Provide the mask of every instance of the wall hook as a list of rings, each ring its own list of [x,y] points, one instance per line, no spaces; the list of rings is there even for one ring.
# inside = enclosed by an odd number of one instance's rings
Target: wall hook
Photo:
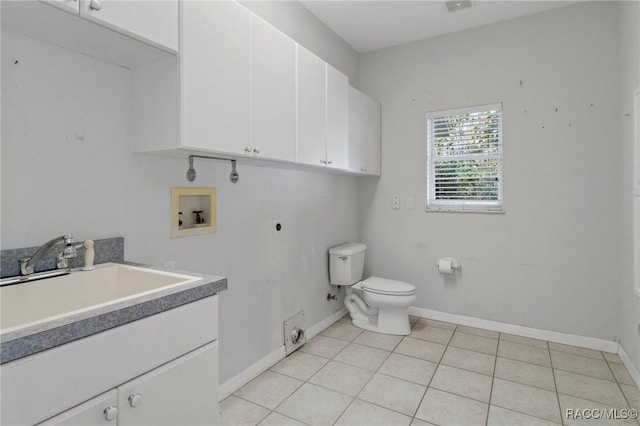
[[[237,183],[239,180],[239,175],[236,169],[236,160],[210,156],[189,155],[188,159],[189,165],[186,175],[188,181],[193,182],[196,177],[196,171],[194,167],[194,158],[198,158],[216,160],[229,161],[231,162],[232,170],[229,177],[232,183]]]

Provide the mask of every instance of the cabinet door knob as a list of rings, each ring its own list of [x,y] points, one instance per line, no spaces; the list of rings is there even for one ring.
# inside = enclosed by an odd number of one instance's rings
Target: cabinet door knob
[[[260,153],[260,149],[261,148],[257,147],[253,149],[253,151],[255,154],[259,154]]]
[[[244,148],[245,153],[250,153],[251,151],[251,147],[248,146]]]
[[[110,407],[105,408],[103,412],[106,420],[108,421],[112,421],[113,420],[117,417],[118,413],[118,408],[114,406],[110,406]]]
[[[142,398],[141,394],[137,393],[136,393],[128,396],[128,400],[131,407],[137,407],[141,402]]]
[[[89,8],[92,10],[97,11],[101,10],[102,7],[100,1],[98,0],[90,0],[89,4]]]
[[[329,159],[326,163],[326,164],[331,165],[332,165],[332,161],[330,160]]]

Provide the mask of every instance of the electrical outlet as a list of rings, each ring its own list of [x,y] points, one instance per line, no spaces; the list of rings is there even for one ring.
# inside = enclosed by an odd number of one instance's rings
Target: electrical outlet
[[[394,195],[392,205],[392,209],[396,210],[400,208],[399,197],[395,196]]]

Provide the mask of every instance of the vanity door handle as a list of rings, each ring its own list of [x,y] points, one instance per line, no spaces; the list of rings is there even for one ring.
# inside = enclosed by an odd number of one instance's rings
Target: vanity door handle
[[[136,393],[128,396],[128,399],[130,406],[135,408],[136,407],[141,403],[142,398],[141,394],[137,393]]]
[[[101,10],[102,6],[99,0],[90,0],[89,4],[89,8],[94,11],[98,11]]]
[[[111,406],[104,409],[103,413],[107,421],[110,421],[115,420],[118,414],[118,408],[114,406]]]

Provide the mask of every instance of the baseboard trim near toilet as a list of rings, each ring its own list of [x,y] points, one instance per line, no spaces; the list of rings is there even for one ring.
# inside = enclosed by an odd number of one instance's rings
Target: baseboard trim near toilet
[[[629,373],[632,377],[636,385],[640,388],[640,372],[634,364],[624,349],[620,344],[617,352],[626,368]]]
[[[454,323],[466,326],[481,328],[504,333],[544,340],[574,346],[612,353],[618,353],[619,347],[617,342],[590,337],[569,334],[517,325],[472,317],[442,312],[424,308],[410,307],[409,310],[410,315],[436,320]]]
[[[281,360],[286,357],[286,353],[284,344],[257,361],[243,371],[227,380],[219,386],[218,393],[218,399],[221,401],[229,396],[259,375]],[[308,341],[336,322],[348,312],[344,306],[343,308],[321,321],[308,328],[305,332]]]

